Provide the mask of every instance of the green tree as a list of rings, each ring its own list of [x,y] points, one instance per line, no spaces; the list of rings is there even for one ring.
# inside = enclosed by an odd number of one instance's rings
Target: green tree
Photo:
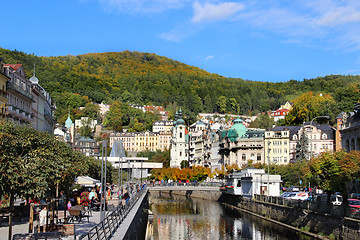
[[[220,96],[217,101],[217,108],[219,113],[225,113],[226,109],[227,102],[227,98],[224,96]]]
[[[250,123],[249,127],[254,128],[258,128],[267,129],[272,127],[276,124],[275,123],[274,119],[267,114],[260,114],[255,120]]]
[[[347,184],[356,179],[360,176],[360,153],[357,151],[353,151],[348,153],[340,151],[335,153],[329,152],[325,152],[321,154],[317,157],[311,160],[307,166],[307,177],[313,184],[318,186],[327,192],[329,197],[332,192],[336,191],[340,191],[346,203],[347,200]]]
[[[75,177],[87,171],[87,161],[81,153],[73,152],[72,148],[65,143],[57,140],[54,136],[47,133],[38,131],[29,126],[20,126],[8,121],[2,120],[2,130],[0,134],[0,198],[5,195],[10,196],[10,207],[12,212],[15,196],[27,199],[31,198],[41,199],[50,196],[54,196],[58,185],[60,190],[68,190],[73,183]],[[10,226],[9,233],[12,231]],[[10,216],[10,222],[12,221]]]
[[[90,103],[86,103],[85,107],[81,110],[83,118],[84,117],[86,117],[97,120],[100,120],[100,107],[97,105]]]
[[[124,108],[122,102],[118,101],[115,101],[110,107],[105,117],[104,124],[106,126],[107,126],[111,127],[113,131],[118,132],[122,130],[125,114]]]

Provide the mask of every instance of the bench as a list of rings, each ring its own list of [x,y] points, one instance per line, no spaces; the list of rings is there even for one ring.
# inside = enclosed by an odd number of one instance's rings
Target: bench
[[[69,210],[69,215],[67,221],[68,222],[74,222],[75,220],[79,222],[81,222],[82,219],[86,217],[88,220],[89,223],[89,219],[90,215],[79,209],[75,209],[71,208]]]

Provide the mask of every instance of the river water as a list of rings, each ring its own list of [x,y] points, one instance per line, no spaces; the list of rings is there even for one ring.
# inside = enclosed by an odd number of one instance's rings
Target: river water
[[[220,240],[232,239],[267,240],[275,239],[279,240],[292,239],[312,239],[290,230],[248,214],[239,212],[229,207],[227,207],[215,201],[198,199],[166,194],[160,194],[152,191],[149,196],[150,208],[153,213],[153,218],[149,218],[147,229],[146,240],[169,240],[177,239],[182,240],[186,239],[193,240],[199,239]]]

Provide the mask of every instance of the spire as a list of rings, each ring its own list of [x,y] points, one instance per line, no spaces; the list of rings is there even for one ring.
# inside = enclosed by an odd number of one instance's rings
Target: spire
[[[35,60],[34,62],[34,68],[33,75],[29,80],[34,84],[38,84],[39,80],[38,79],[35,75]]]

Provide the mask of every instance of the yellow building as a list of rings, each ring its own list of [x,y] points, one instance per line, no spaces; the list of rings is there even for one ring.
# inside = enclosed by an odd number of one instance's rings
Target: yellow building
[[[264,145],[265,163],[276,164],[278,165],[287,164],[290,162],[290,132],[288,128],[289,127],[279,126],[269,130],[265,131]]]
[[[0,106],[1,112],[0,110],[1,117],[5,117],[4,116],[6,112],[5,107],[6,107],[7,99],[6,84],[9,79],[5,74],[4,71],[4,63],[2,58],[0,58]]]
[[[156,133],[147,131],[143,132],[132,132],[110,133],[110,147],[112,147],[115,140],[121,140],[123,144],[124,149],[130,156],[134,155],[138,152],[149,151],[154,151],[159,150],[163,151],[169,149],[170,145],[171,136],[171,132],[160,132]]]

